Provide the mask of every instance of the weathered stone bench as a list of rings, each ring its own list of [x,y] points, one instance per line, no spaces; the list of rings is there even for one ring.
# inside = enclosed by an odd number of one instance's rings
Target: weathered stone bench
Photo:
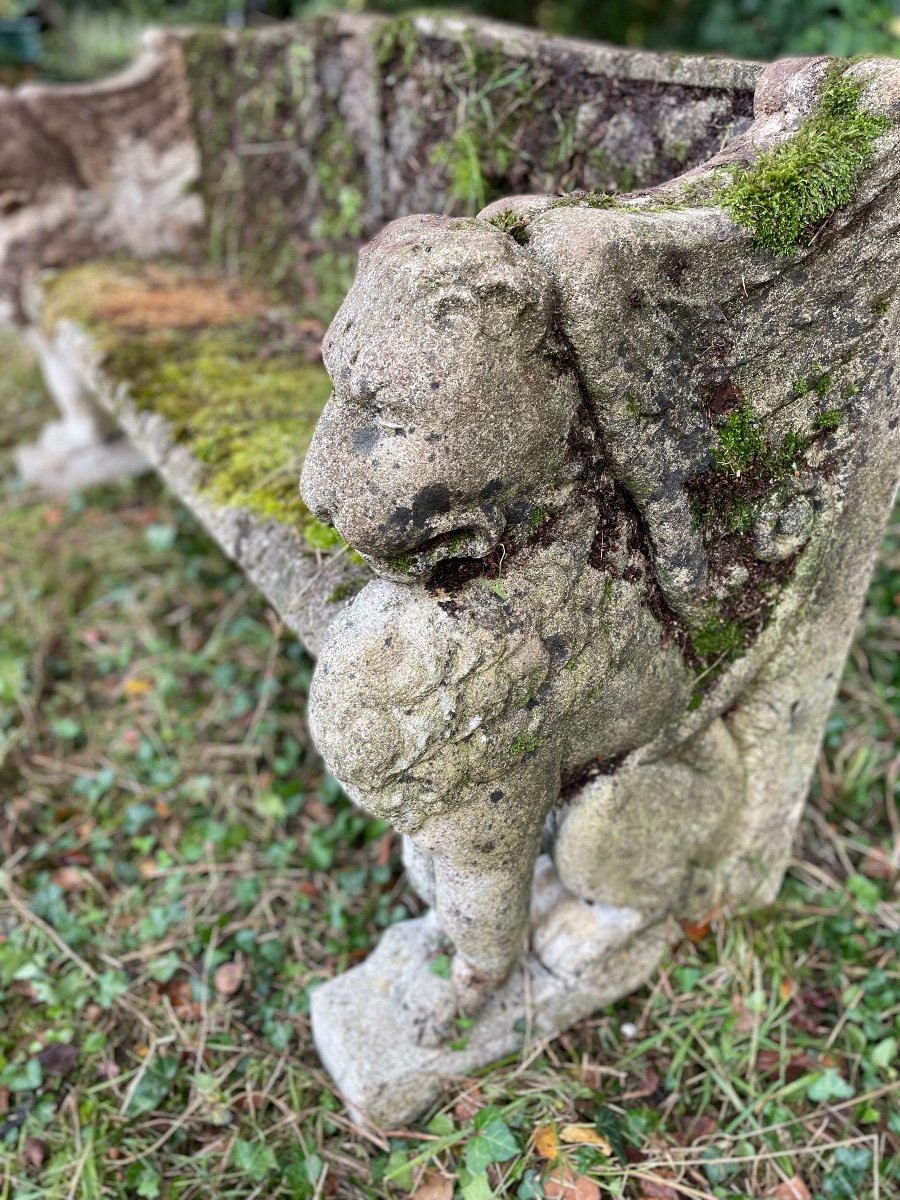
[[[25,181],[1,232],[4,294],[42,352],[58,391],[97,403],[196,513],[319,659],[310,700],[311,728],[326,762],[356,801],[403,831],[410,879],[432,910],[389,931],[366,963],[314,993],[316,1045],[354,1112],[388,1124],[414,1118],[437,1094],[442,1076],[467,1072],[586,1015],[649,977],[667,941],[671,919],[772,899],[780,884],[823,730],[896,484],[899,432],[896,319],[900,70],[894,63],[797,60],[772,66],[646,55],[551,39],[499,26],[417,18],[414,22],[330,21],[243,37],[189,33],[155,40],[129,80],[97,89],[128,133],[109,137],[90,181]],[[0,109],[42,137],[57,92],[27,90]],[[147,168],[132,197],[153,238],[113,222],[133,162]],[[316,317],[328,318],[347,287],[356,244],[390,222],[362,254],[357,276],[324,341],[325,372],[317,360]],[[171,143],[150,144],[156,95],[178,98]],[[199,219],[181,192],[192,180],[201,194],[213,258],[197,251]],[[99,260],[114,251],[177,254],[181,263]],[[35,269],[79,258],[89,262],[46,278]],[[172,219],[143,212],[162,194]]]
[[[97,260],[54,275],[24,294],[31,317],[32,339],[57,366],[56,387],[64,369],[70,370],[67,391],[99,406],[243,569],[313,653],[318,652],[327,626],[342,606],[372,578],[370,568],[307,510],[296,486],[304,455],[332,386],[319,355],[321,327],[298,319],[296,310],[252,287],[195,268],[124,260]]]

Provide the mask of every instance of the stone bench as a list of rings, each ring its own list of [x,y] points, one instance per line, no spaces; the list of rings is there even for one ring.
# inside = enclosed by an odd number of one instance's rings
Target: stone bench
[[[123,260],[97,260],[53,275],[25,292],[32,344],[38,345],[55,393],[68,396],[90,416],[97,408],[119,429],[239,565],[314,655],[331,619],[373,576],[368,566],[307,510],[296,487],[304,455],[332,386],[318,354],[322,329],[276,297],[211,272],[177,265]],[[107,447],[100,443],[101,464]]]
[[[169,88],[115,92],[127,138],[111,138],[91,184],[28,183],[1,231],[7,305],[30,329],[60,392],[101,407],[244,569],[318,658],[310,699],[310,727],[327,764],[355,801],[401,830],[410,880],[431,911],[390,930],[366,962],[313,994],[313,1029],[319,1051],[355,1116],[393,1125],[414,1119],[438,1094],[443,1076],[463,1074],[562,1028],[645,981],[665,948],[673,920],[774,898],[895,488],[898,456],[897,267],[900,71],[895,63],[796,60],[771,66],[628,53],[480,23],[332,20],[243,37],[187,33],[154,41],[130,86],[163,71]],[[155,163],[137,208],[158,241],[95,219],[87,246],[64,241],[81,214],[118,212],[124,164]],[[146,145],[150,123],[134,96],[165,94],[184,106],[172,147]],[[52,90],[6,98],[10,121],[55,111]],[[204,221],[183,220],[184,182],[202,194]],[[161,193],[181,216],[165,221],[142,212]],[[160,237],[181,262],[133,262],[136,248],[158,257]],[[350,287],[322,345],[328,378],[317,360],[318,330]],[[79,257],[85,264],[42,277],[38,269]],[[349,287],[356,244],[374,234]]]

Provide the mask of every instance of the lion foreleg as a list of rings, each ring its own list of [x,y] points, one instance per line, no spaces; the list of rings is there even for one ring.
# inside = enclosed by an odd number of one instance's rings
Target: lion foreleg
[[[544,819],[558,792],[559,762],[555,753],[534,751],[505,776],[502,784],[471,795],[451,812],[428,821],[414,836],[415,845],[431,853],[434,875],[434,907],[438,922],[453,948],[452,978],[457,1011],[465,1016],[475,1012],[504,981],[524,952],[533,867],[539,851]]]

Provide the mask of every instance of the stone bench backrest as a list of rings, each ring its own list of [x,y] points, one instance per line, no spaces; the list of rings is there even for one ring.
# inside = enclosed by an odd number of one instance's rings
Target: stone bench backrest
[[[657,184],[709,158],[749,124],[760,64],[632,51],[545,35],[492,22],[421,16],[396,20],[341,16],[240,33],[211,29],[148,33],[139,61],[118,77],[84,86],[32,85],[0,93],[0,299],[9,314],[23,268],[64,264],[121,249],[147,257],[180,252],[199,238],[214,265],[275,287],[320,314],[335,309],[351,279],[357,245],[391,219],[419,210],[470,216],[497,196],[536,192],[629,190]]]

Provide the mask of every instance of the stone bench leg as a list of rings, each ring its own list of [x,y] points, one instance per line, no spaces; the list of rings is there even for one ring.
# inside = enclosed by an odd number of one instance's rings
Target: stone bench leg
[[[38,328],[32,327],[25,332],[25,339],[37,356],[45,385],[60,413],[60,419],[47,424],[35,442],[19,447],[15,455],[17,469],[25,482],[51,494],[67,495],[91,486],[142,473],[149,469],[146,462],[125,437],[108,437],[98,412],[90,400],[88,390],[67,357]]]

